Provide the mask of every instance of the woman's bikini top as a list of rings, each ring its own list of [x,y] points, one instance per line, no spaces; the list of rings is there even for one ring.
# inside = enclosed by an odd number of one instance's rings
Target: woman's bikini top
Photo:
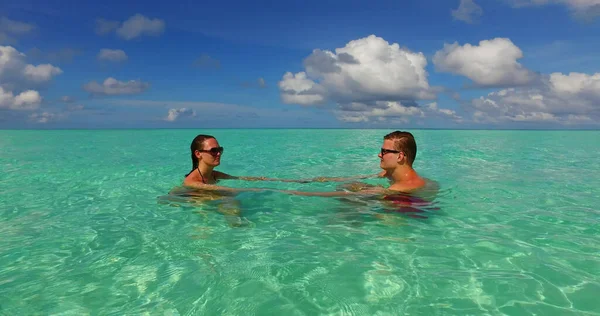
[[[200,172],[199,167],[197,168],[196,169],[201,177],[202,178],[202,182],[205,183],[206,183],[205,179],[202,173]],[[187,174],[184,176],[186,177],[190,175],[194,170],[191,171]],[[213,179],[216,183],[216,178],[214,173],[212,175],[213,177]]]

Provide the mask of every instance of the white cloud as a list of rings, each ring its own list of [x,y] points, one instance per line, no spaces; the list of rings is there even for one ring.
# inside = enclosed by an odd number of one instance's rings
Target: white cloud
[[[39,123],[46,123],[52,119],[53,115],[53,114],[48,112],[45,112],[41,113],[32,113],[29,117],[30,120]]]
[[[563,124],[588,123],[600,123],[600,72],[592,75],[580,73],[571,73],[567,74],[557,73],[552,73],[544,79],[541,86],[532,88],[510,88],[491,93],[484,97],[472,100],[467,108],[472,111],[474,120],[478,122],[484,122],[499,123],[509,121],[552,122]]]
[[[86,107],[82,104],[74,105],[69,104],[66,108],[66,110],[71,111],[80,111],[84,109]]]
[[[33,24],[12,20],[4,16],[0,18],[0,42],[11,42],[15,40],[10,36],[21,35],[32,32],[37,27]]]
[[[90,82],[84,85],[83,88],[86,91],[96,95],[116,95],[137,94],[141,93],[145,91],[150,87],[149,83],[138,80],[123,81],[119,81],[115,78],[109,77],[101,84],[95,81]]]
[[[167,121],[171,121],[171,122],[176,120],[180,117],[194,117],[196,116],[196,112],[192,109],[188,108],[173,108],[169,109],[167,117],[164,119]]]
[[[304,61],[305,71],[296,73],[286,72],[279,84],[281,95],[283,102],[306,105],[323,103],[329,101],[341,104],[356,102],[397,101],[412,99],[428,99],[436,97],[428,83],[426,69],[427,61],[423,53],[415,53],[401,47],[396,43],[390,44],[382,38],[372,35],[367,37],[351,41],[344,47],[335,49],[335,52],[316,49]]]
[[[584,115],[568,115],[566,119],[566,124],[571,124],[590,123],[594,123],[592,118],[588,116]],[[598,121],[594,122],[597,124],[598,124]]]
[[[259,87],[261,88],[265,88],[266,87],[266,83],[264,78],[260,77],[261,78],[258,78],[257,82]]]
[[[338,120],[348,123],[357,123],[366,122],[370,121],[368,116],[361,113],[343,112],[341,111],[336,113],[336,116]]]
[[[43,64],[35,66],[31,65],[26,65],[24,70],[24,74],[26,78],[32,81],[37,82],[46,82],[50,80],[55,76],[64,73],[61,69],[50,64]]]
[[[164,20],[156,18],[152,19],[140,14],[135,14],[122,23],[117,21],[102,19],[97,19],[96,22],[95,32],[99,35],[106,35],[116,30],[116,35],[125,40],[131,40],[138,37],[145,36],[159,36],[164,32],[166,24],[165,24]]]
[[[49,82],[55,76],[62,74],[62,69],[49,64],[37,65],[27,64],[25,60],[26,56],[10,46],[0,46],[0,108],[15,110],[30,110],[37,109],[42,101],[39,92],[31,88]]]
[[[58,50],[50,51],[45,51],[45,52],[38,48],[35,47],[27,51],[26,55],[34,59],[40,59],[47,60],[51,62],[71,62],[75,57],[80,55],[83,53],[81,50],[72,48],[63,48]]]
[[[411,117],[422,117],[434,112],[419,107],[415,100],[424,100],[436,98],[435,89],[429,86],[426,69],[427,60],[423,53],[410,51],[396,43],[390,44],[382,38],[372,35],[367,37],[348,42],[345,46],[334,51],[315,49],[304,61],[305,70],[297,73],[286,72],[278,84],[283,102],[290,104],[310,105],[334,103],[339,107],[333,112],[339,120],[350,122],[384,121],[395,119],[405,120]]]
[[[207,122],[213,122],[216,120],[235,120],[240,124],[247,127],[250,119],[259,118],[264,122],[272,125],[282,126],[282,120],[300,120],[307,122],[320,118],[309,112],[297,109],[264,108],[233,104],[222,103],[185,101],[160,101],[120,99],[105,100],[106,103],[118,106],[149,108],[174,109],[186,108],[202,114],[198,119]]]
[[[24,69],[25,65],[24,59],[25,55],[19,52],[11,46],[0,46],[0,76],[6,75],[8,73],[16,73],[20,72]]]
[[[312,105],[321,103],[325,101],[325,89],[313,81],[307,78],[306,72],[300,72],[294,75],[290,72],[286,72],[283,77],[283,80],[278,83],[279,88],[281,92],[281,98],[284,103],[291,104]]]
[[[122,38],[126,40],[130,40],[144,35],[151,36],[157,36],[163,33],[165,26],[165,22],[160,19],[151,19],[140,14],[136,14],[127,20],[118,28],[116,30],[117,35]]]
[[[110,33],[118,28],[120,23],[119,21],[114,21],[102,19],[97,19],[96,22],[96,26],[95,30],[96,34],[101,35],[105,35],[109,33]]]
[[[267,87],[267,85],[265,79],[261,77],[260,76],[257,80],[248,82],[249,81],[245,81],[240,84],[244,87],[249,88],[254,88],[263,89]]]
[[[563,4],[573,9],[582,10],[590,8],[600,4],[600,0],[508,0],[510,4],[514,7],[540,6],[552,4]]]
[[[0,31],[2,31],[14,34],[23,34],[28,33],[34,30],[37,27],[33,24],[17,21],[4,17],[0,17]]]
[[[37,113],[33,113],[29,116],[29,120],[38,123],[46,123],[59,120],[67,116],[63,113],[56,113],[48,112],[44,111],[46,112]]]
[[[123,50],[115,49],[101,49],[97,56],[98,61],[99,60],[104,60],[114,62],[120,62],[124,61],[128,59],[128,57],[124,51]]]
[[[507,1],[514,7],[518,8],[522,7],[533,6],[539,6],[548,4],[552,1],[550,0],[505,0]]]
[[[0,108],[6,109],[17,110],[33,110],[38,108],[42,100],[41,96],[37,91],[31,90],[24,91],[19,94],[15,96],[12,91],[7,91],[0,87]]]
[[[443,48],[435,53],[433,60],[436,70],[465,76],[472,80],[477,85],[486,87],[503,86],[516,86],[529,84],[536,78],[535,74],[516,61],[524,56],[520,48],[513,44],[512,40],[505,38],[496,38],[491,40],[484,40],[480,41],[478,46],[469,44],[461,46],[456,42],[452,44],[444,44]]]
[[[589,75],[581,73],[572,72],[567,75],[560,73],[552,73],[549,80],[553,90],[560,94],[569,96],[576,95],[581,95],[588,96],[596,100],[600,101],[600,72],[593,75]]]
[[[456,111],[448,109],[439,108],[437,102],[432,102],[425,107],[428,116],[435,116],[439,117],[448,118],[456,122],[462,122],[463,118],[456,113]]]
[[[479,20],[477,19],[482,16],[483,12],[482,8],[478,5],[472,0],[460,0],[459,8],[451,11],[452,16],[456,19],[468,23],[475,23]]]
[[[205,69],[218,69],[222,66],[221,65],[219,60],[210,56],[206,54],[203,54],[195,60],[193,64],[194,66]]]
[[[75,99],[73,97],[69,96],[64,96],[60,98],[61,101],[65,103],[71,103],[75,102]]]
[[[521,7],[536,6],[540,6],[552,4],[556,4],[565,5],[569,10],[573,17],[578,19],[590,21],[600,16],[600,0],[508,0],[512,6],[517,8]]]
[[[353,102],[348,104],[340,105],[338,110],[333,112],[339,120],[347,122],[364,122],[398,120],[406,123],[411,119],[430,117],[442,117],[451,119],[458,122],[463,119],[457,115],[455,111],[447,109],[441,109],[437,107],[437,102],[433,102],[423,107],[415,105],[408,105],[400,102],[388,101],[378,101],[372,104],[368,104],[357,102]]]
[[[0,46],[0,86],[14,90],[22,90],[37,84],[48,82],[55,76],[62,74],[64,72],[59,68],[49,64],[37,65],[37,66],[26,63],[25,58],[26,56],[18,51],[12,46]]]

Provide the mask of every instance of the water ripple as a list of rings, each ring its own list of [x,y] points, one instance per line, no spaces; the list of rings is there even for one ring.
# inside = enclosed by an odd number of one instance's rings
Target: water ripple
[[[388,211],[380,201],[358,201],[268,193],[246,193],[221,201],[201,202],[167,195],[190,167],[185,148],[197,132],[189,130],[159,131],[0,131],[3,149],[0,161],[0,314],[5,315],[121,315],[125,314],[200,315],[599,315],[600,213],[597,192],[600,170],[593,153],[600,151],[597,132],[545,133],[512,131],[414,131],[420,142],[417,170],[440,183],[441,189],[422,219]],[[235,131],[213,131],[227,150],[220,169],[233,174],[294,178],[372,174],[378,171],[377,149],[386,130],[261,130]],[[336,190],[338,183],[260,183],[229,181],[227,185],[243,187],[260,186],[279,189]],[[554,150],[556,146],[570,148],[568,155]],[[379,179],[369,179],[367,183],[380,184]],[[238,157],[251,157],[251,163]]]

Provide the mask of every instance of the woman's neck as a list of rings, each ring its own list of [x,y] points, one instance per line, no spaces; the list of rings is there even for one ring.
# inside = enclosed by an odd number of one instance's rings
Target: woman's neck
[[[210,178],[211,180],[213,177],[213,168],[214,167],[203,164],[200,164],[197,169],[200,173],[200,177],[203,182],[208,183]]]

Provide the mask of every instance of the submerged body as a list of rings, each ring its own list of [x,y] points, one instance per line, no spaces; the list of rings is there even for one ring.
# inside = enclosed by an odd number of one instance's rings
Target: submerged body
[[[352,183],[338,191],[330,192],[307,192],[291,190],[277,190],[250,188],[246,189],[235,189],[216,185],[219,180],[226,179],[263,180],[297,182],[304,183],[304,180],[285,180],[264,178],[236,177],[213,169],[219,165],[223,150],[216,139],[209,135],[198,135],[191,144],[191,155],[193,166],[192,170],[187,174],[183,182],[184,187],[198,189],[202,192],[192,194],[188,192],[186,194],[202,201],[217,200],[224,196],[229,196],[233,193],[244,191],[275,191],[297,195],[331,197],[347,197],[353,195],[359,195],[364,199],[370,199],[374,198],[392,204],[396,207],[413,207],[415,203],[420,204],[426,203],[424,199],[413,197],[430,191],[433,182],[421,177],[411,166],[416,156],[416,143],[411,133],[397,131],[384,136],[384,141],[379,154],[381,172],[377,176],[388,178],[391,184],[387,189],[382,186],[373,186],[362,183]],[[316,181],[327,181],[327,178],[321,178]],[[329,178],[335,181],[341,178]],[[206,191],[212,191],[212,194],[207,194]],[[411,197],[406,196],[407,192]]]

